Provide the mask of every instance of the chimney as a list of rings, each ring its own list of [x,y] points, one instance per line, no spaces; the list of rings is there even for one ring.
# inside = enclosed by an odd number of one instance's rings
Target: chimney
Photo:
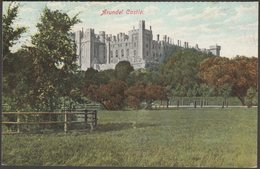
[[[169,44],[169,38],[168,36],[168,41],[167,41]]]
[[[157,34],[157,41],[159,41],[159,34]]]
[[[164,35],[164,39],[163,37],[165,43],[167,40],[167,35]]]
[[[139,29],[145,30],[145,22],[146,21],[143,20],[139,21]]]

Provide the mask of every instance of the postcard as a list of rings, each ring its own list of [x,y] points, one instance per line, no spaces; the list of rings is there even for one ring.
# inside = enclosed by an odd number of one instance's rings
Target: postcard
[[[257,86],[258,68],[258,13],[259,7],[257,2],[151,2],[81,1],[2,1],[3,46],[2,68],[3,72],[1,154],[1,165],[6,166],[36,166],[131,167],[194,167],[257,168],[257,128],[258,90]]]

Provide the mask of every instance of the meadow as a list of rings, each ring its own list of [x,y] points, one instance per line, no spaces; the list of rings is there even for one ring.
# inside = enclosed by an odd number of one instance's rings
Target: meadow
[[[257,158],[257,108],[195,108],[174,108],[165,110],[140,110],[108,111],[100,110],[98,113],[98,127],[93,131],[87,131],[81,132],[71,131],[67,134],[62,132],[37,134],[4,135],[2,138],[2,146],[3,164],[10,165],[79,166],[124,166],[143,167],[147,166],[152,167],[245,167],[251,167],[256,166]]]

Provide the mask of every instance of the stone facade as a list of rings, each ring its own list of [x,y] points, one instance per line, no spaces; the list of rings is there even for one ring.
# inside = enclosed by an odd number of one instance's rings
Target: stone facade
[[[77,46],[78,63],[81,69],[82,70],[86,70],[91,67],[98,70],[114,69],[116,64],[120,61],[126,60],[130,62],[134,69],[149,67],[150,65],[157,64],[163,61],[165,57],[169,54],[173,52],[174,43],[172,39],[166,35],[164,35],[162,40],[160,40],[160,35],[156,35],[156,40],[153,40],[153,35],[151,25],[149,30],[145,28],[145,21],[141,20],[143,21],[139,21],[139,25],[138,29],[133,28],[132,30],[128,31],[128,34],[120,33],[115,36],[106,34],[104,31],[100,31],[99,34],[95,34],[94,29],[78,30],[80,31],[75,32],[73,37]],[[211,52],[216,55],[220,55],[220,47],[214,46],[207,52]],[[181,41],[178,40],[177,46],[189,48],[188,42],[184,42],[184,46],[181,45]],[[213,50],[219,50],[217,52]]]

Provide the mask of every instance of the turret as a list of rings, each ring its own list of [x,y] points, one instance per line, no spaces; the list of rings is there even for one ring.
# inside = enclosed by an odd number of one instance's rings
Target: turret
[[[105,43],[105,31],[100,31],[99,34],[99,38],[102,43]]]

